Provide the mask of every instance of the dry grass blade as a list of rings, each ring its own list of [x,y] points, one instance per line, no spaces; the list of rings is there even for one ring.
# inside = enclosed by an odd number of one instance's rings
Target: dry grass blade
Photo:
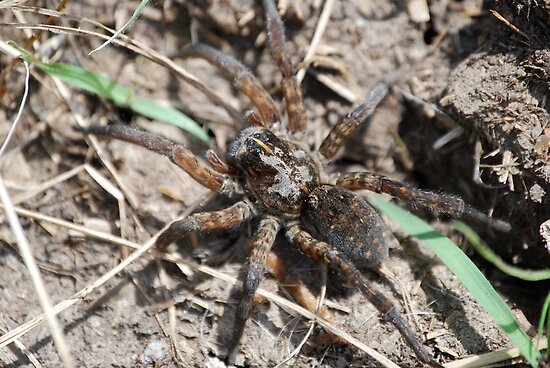
[[[314,55],[329,21],[332,10],[334,6],[334,0],[326,0],[313,36],[305,56],[302,63],[304,65],[308,65],[309,62]],[[303,67],[298,70],[296,74],[297,80],[301,83],[307,70]]]
[[[39,298],[39,302],[44,312],[43,317],[48,322],[53,338],[54,342],[64,366],[68,368],[73,367],[74,365],[61,328],[58,323],[53,310],[38,267],[35,262],[28,242],[13,206],[8,193],[4,186],[2,178],[0,176],[0,197],[4,211],[17,242],[19,249],[29,273]]]
[[[298,345],[289,355],[289,356],[275,366],[275,368],[283,366],[292,359],[297,356],[309,338],[315,326],[312,322],[310,326],[302,341]],[[321,268],[322,278],[322,283],[321,292],[318,298],[316,308],[316,314],[318,314],[322,307],[325,300],[326,295],[327,275],[327,267],[324,263]]]
[[[38,194],[43,192],[48,189],[58,184],[67,180],[81,172],[85,166],[84,164],[76,167],[65,172],[50,179],[45,181],[39,185],[23,192],[13,196],[12,201],[13,204],[16,205],[24,202]]]
[[[313,70],[309,71],[315,76],[317,80],[333,91],[341,97],[353,104],[358,103],[362,98],[362,96],[358,95],[347,86],[337,81],[329,75],[325,74],[319,73]]]
[[[117,274],[142,255],[148,251],[155,244],[156,236],[154,236],[142,245],[133,244],[137,249],[126,258],[118,265],[86,287],[81,290],[68,299],[61,302],[56,305],[51,309],[51,313],[53,316],[72,306],[87,296]],[[46,319],[46,315],[42,314],[24,324],[14,329],[1,337],[0,338],[0,347],[5,346],[40,324]]]
[[[11,229],[14,235],[24,262],[27,268],[39,299],[39,302],[44,313],[52,334],[56,348],[65,367],[74,367],[73,362],[62,331],[52,311],[51,304],[43,281],[40,272],[32,254],[31,249],[18,217],[14,209],[10,196],[5,187],[1,175],[0,178],[0,199],[6,216]],[[26,75],[25,82],[25,89],[23,97],[15,119],[5,140],[0,150],[0,156],[4,153],[14,132],[23,110],[27,98],[28,92],[29,75],[30,75],[28,64],[25,62]]]
[[[121,232],[122,236],[126,236],[124,235],[127,234],[128,223],[127,225],[126,204],[125,198],[123,192],[119,189],[98,171],[91,166],[85,163],[84,167],[87,172],[90,176],[94,180],[105,190],[117,200],[119,212],[119,216]]]
[[[13,343],[14,344],[14,348],[12,350],[16,349],[26,356],[30,363],[36,368],[43,368],[43,366],[40,362],[35,356],[23,343],[16,339]],[[0,331],[4,334],[7,332],[4,328],[0,327]],[[2,360],[0,360],[1,364]]]
[[[119,83],[115,80],[104,76],[91,70],[70,64],[57,62],[51,63],[43,62],[33,55],[14,43],[9,42],[21,52],[21,57],[52,77],[54,77],[72,86],[109,100],[117,106],[122,108],[126,108],[137,114],[152,120],[162,121],[177,126],[203,141],[208,142],[209,138],[201,126],[192,119],[177,109],[159,102],[153,99],[145,98],[135,94],[133,90]]]
[[[483,367],[520,357],[521,354],[518,348],[514,347],[495,351],[484,354],[467,357],[450,363],[444,364],[444,368],[476,368]],[[536,347],[537,350],[541,350],[545,349],[547,343],[546,339],[542,339]]]
[[[86,138],[90,146],[94,149],[101,161],[113,177],[115,181],[124,193],[126,198],[132,207],[133,208],[138,208],[138,202],[135,196],[120,179],[116,169],[112,163],[108,160],[107,155],[104,151],[96,138],[92,136]],[[69,90],[58,78],[52,77],[52,79],[57,88],[60,95],[71,112],[73,117],[78,125],[82,127],[87,125],[81,115],[74,111],[79,110],[73,108],[74,104],[71,100],[71,94]],[[0,40],[0,50],[12,56],[17,56],[21,54],[21,52],[11,45]],[[20,203],[20,199],[18,196],[16,203]]]
[[[69,299],[55,306],[53,310],[58,313],[75,304],[111,278],[140,256],[147,252],[156,257],[211,276],[227,282],[232,285],[241,285],[240,281],[233,277],[218,271],[210,267],[198,264],[174,255],[162,253],[151,249],[156,239],[156,235],[149,239],[145,244],[141,245],[104,232],[94,230],[66,221],[58,219],[20,208],[15,208],[20,215],[40,221],[44,221],[76,231],[88,236],[115,244],[137,249],[128,257],[116,267],[88,286],[75,294]],[[282,297],[259,288],[257,294],[285,308],[292,310],[310,320],[314,321],[326,330],[355,346],[376,360],[383,366],[389,368],[399,368],[394,363],[362,342],[322,318],[302,307]],[[40,315],[11,331],[0,338],[0,347],[4,346],[32,329],[44,321],[44,316]],[[168,223],[157,235],[170,225]]]
[[[89,55],[102,49],[108,45],[128,28],[133,24],[141,12],[149,2],[149,0],[141,0],[140,4],[138,6],[129,20],[117,31],[112,35],[110,39],[106,41],[94,50],[90,51],[88,55]]]
[[[0,2],[0,9],[5,8],[7,9],[10,8],[21,5],[28,1],[29,0],[4,0]]]
[[[22,203],[40,193],[41,193],[55,185],[67,180],[85,170],[90,176],[94,180],[118,201],[119,212],[119,216],[121,223],[121,231],[123,235],[127,227],[126,220],[126,204],[123,192],[119,189],[99,172],[91,166],[87,164],[82,164],[48,180],[39,185],[13,197],[12,203],[15,205]]]
[[[284,298],[260,288],[259,287],[257,294],[275,303],[284,308],[290,309],[306,318],[314,321],[333,334],[347,341],[358,348],[363,351],[376,360],[384,367],[398,368],[398,366],[382,355],[344,331],[333,325],[324,319],[302,307]],[[181,262],[197,271],[204,273],[235,285],[240,285],[240,281],[230,276],[209,267],[195,264],[186,260],[181,259],[175,260],[177,264]]]
[[[498,12],[495,10],[490,10],[491,14],[496,17],[496,18],[507,26],[515,32],[523,37],[528,41],[530,41],[529,36],[524,32],[510,22]]]
[[[231,106],[195,76],[184,68],[178,65],[168,58],[160,54],[154,50],[138,42],[123,34],[119,38],[111,40],[113,43],[126,48],[141,55],[162,66],[164,66],[173,72],[180,78],[206,95],[213,103],[224,108],[230,117],[237,123],[243,123],[243,115]],[[1,23],[0,27],[4,26],[15,27],[22,29],[28,29],[43,30],[55,33],[62,33],[93,36],[102,39],[107,40],[111,37],[98,32],[86,30],[78,28],[50,25],[11,23]],[[116,32],[100,23],[89,19],[66,15],[62,13],[46,9],[27,7],[20,7],[19,10],[34,12],[50,16],[66,17],[81,22],[85,22],[114,34]]]

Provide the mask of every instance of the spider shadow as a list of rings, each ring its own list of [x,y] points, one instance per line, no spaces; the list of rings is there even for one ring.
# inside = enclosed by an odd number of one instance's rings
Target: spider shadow
[[[280,232],[273,245],[272,250],[282,262],[284,267],[286,280],[292,280],[303,284],[317,296],[320,290],[319,277],[311,277],[312,273],[318,275],[315,270],[319,269],[319,264],[310,260],[287,242]],[[294,329],[286,334],[286,326],[297,326],[296,317],[290,315],[281,308],[276,309],[279,313],[277,321],[271,319],[268,306],[264,303],[254,303],[253,309],[245,327],[245,333],[241,341],[241,346],[246,338],[246,331],[255,323],[259,325],[268,336],[274,337],[273,341],[274,349],[280,344],[281,340],[288,337],[292,346],[296,346],[302,341],[304,334]],[[229,297],[231,302],[227,304],[217,326],[217,344],[225,348],[219,354],[226,357],[227,349],[231,342],[233,327],[235,319],[236,307],[241,296],[242,289],[239,285],[231,289]],[[245,267],[248,257],[248,251],[251,234],[243,234],[234,246],[237,262],[243,265],[239,271],[237,279],[243,283],[246,276]],[[276,279],[279,294],[283,293],[291,301],[292,297]],[[266,287],[265,279],[274,277],[269,275],[270,271],[266,269],[263,273],[261,287]],[[258,220],[252,221],[251,228],[256,230]],[[268,359],[281,358],[270,355]],[[307,273],[310,277],[302,277]],[[285,327],[281,328],[281,324]]]
[[[177,252],[184,258],[216,268],[229,263],[239,265],[235,271],[238,280],[242,282],[246,276],[244,271],[248,255],[249,242],[258,226],[260,219],[256,218],[243,224],[238,228],[206,234],[191,234],[177,241]],[[188,301],[184,301],[185,305],[178,308],[184,308],[187,314],[191,318],[201,321],[201,331],[203,322],[209,323],[213,327],[208,329],[210,336],[202,342],[205,348],[221,358],[226,356],[231,342],[236,306],[241,295],[242,289],[239,285],[230,286],[229,295],[220,315],[215,316],[207,311],[192,305]],[[176,278],[181,279],[174,288],[167,290],[155,286],[149,281],[159,276],[156,262],[150,262],[135,276],[152,303],[162,304],[167,301],[167,297],[185,294],[195,295],[197,290],[212,277],[199,272],[188,278],[181,278],[181,271],[174,265],[165,263],[166,271]],[[252,313],[251,319],[255,320],[273,336],[277,336],[281,329],[264,313],[265,309],[260,304]],[[235,202],[235,200],[216,196],[192,212],[207,212],[224,208]],[[280,256],[288,250],[292,251],[292,258],[308,259],[291,246],[280,235],[272,249]],[[153,214],[141,213],[140,218],[144,226],[156,230],[165,224]],[[282,312],[281,318],[286,323],[292,318]],[[150,303],[140,298],[143,307],[151,307]],[[249,320],[245,329],[245,338],[247,329],[251,324]],[[285,250],[279,249],[282,245],[286,245]],[[142,293],[137,289],[135,293]]]
[[[306,336],[308,328],[306,320],[288,313],[284,308],[276,307],[274,314],[270,312],[268,304],[256,302],[245,328],[245,333],[241,341],[241,346],[247,346],[251,343],[245,339],[273,337],[273,350],[263,350],[267,360],[281,361],[286,357],[281,353],[286,350],[290,351],[301,344]],[[320,297],[322,284],[322,263],[314,261],[308,258],[286,240],[283,235],[279,234],[271,251],[276,254],[284,270],[285,285],[300,285],[308,289],[315,298]],[[231,288],[229,299],[234,302],[226,304],[223,315],[217,322],[217,345],[223,348],[219,352],[221,356],[226,356],[228,347],[231,342],[237,304],[242,292],[241,286]],[[329,270],[327,284],[327,292],[331,297],[342,298],[356,291],[351,288],[343,287],[344,279],[336,273]],[[302,350],[302,354],[313,356],[318,353],[317,347],[325,348],[327,339],[324,332],[316,331],[312,336],[312,344]],[[247,261],[248,251],[247,243],[250,239],[250,234],[243,234],[240,240],[235,244],[238,263],[245,265]],[[291,301],[298,302],[294,301],[292,295],[279,280],[275,280],[278,287],[278,292]],[[247,336],[246,331],[250,331],[253,322],[257,324],[265,331],[255,335]],[[242,282],[247,275],[242,267],[237,278]],[[262,279],[273,277],[267,275],[271,272],[266,269]],[[259,349],[255,354],[262,353]],[[323,346],[317,346],[319,342]],[[284,348],[290,346],[289,350]],[[252,229],[256,228],[252,224]],[[263,287],[267,286],[264,282]]]
[[[391,256],[402,258],[408,262],[415,273],[415,279],[422,280],[420,286],[426,295],[427,300],[432,300],[429,306],[438,318],[453,334],[460,342],[468,354],[473,354],[490,350],[485,338],[468,322],[467,313],[464,308],[464,303],[459,294],[444,286],[439,278],[433,273],[433,267],[438,261],[423,252],[416,241],[407,238],[400,241],[401,247],[399,250],[395,250]],[[427,233],[427,237],[432,236]]]

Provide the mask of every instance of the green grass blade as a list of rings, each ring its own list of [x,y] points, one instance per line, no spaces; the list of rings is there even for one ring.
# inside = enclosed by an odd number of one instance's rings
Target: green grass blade
[[[542,337],[545,321],[547,326],[546,334],[547,338],[547,357],[550,358],[550,314],[548,313],[550,308],[550,291],[546,298],[542,309],[541,316],[539,322],[537,338],[537,342],[536,346],[538,346],[539,342]]]
[[[510,265],[505,262],[489,248],[485,242],[467,225],[459,221],[455,220],[452,221],[452,225],[455,229],[463,234],[468,241],[482,257],[506,274],[528,281],[540,281],[550,279],[550,269],[536,270],[528,270]]]
[[[149,118],[170,123],[175,125],[187,131],[194,136],[206,142],[209,142],[209,137],[196,122],[178,110],[170,107],[163,106],[158,102],[134,96],[131,90],[123,86],[112,80],[95,73],[76,66],[60,63],[45,64],[30,54],[13,43],[9,43],[21,52],[21,57],[45,72],[60,79],[69,84],[113,101],[118,106],[128,108],[136,113]]]
[[[163,106],[155,101],[139,98],[134,98],[132,105],[132,110],[139,114],[140,114],[151,119],[165,121],[177,126],[189,132],[195,136],[206,142],[208,142],[210,138],[195,121],[180,111],[170,107]]]
[[[481,272],[465,254],[449,239],[437,231],[422,220],[403,209],[376,196],[368,196],[371,203],[409,234],[420,240],[433,251],[462,282],[478,302],[492,317],[503,330],[529,363],[534,367],[538,366],[537,362],[540,354],[524,331],[521,329],[510,310]]]

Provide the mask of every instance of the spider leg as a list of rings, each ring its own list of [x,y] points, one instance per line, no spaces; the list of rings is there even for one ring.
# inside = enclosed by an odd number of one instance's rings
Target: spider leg
[[[238,344],[243,334],[245,324],[249,317],[252,308],[253,298],[258,287],[263,274],[270,251],[280,227],[279,221],[273,217],[266,217],[261,222],[258,230],[254,236],[252,242],[252,247],[249,261],[246,267],[246,275],[241,296],[237,308],[232,340],[229,347],[228,358],[228,362],[233,362],[236,356]]]
[[[268,256],[266,262],[266,267],[268,271],[277,281],[280,286],[289,293],[293,301],[315,314],[335,325],[337,324],[332,313],[324,303],[318,308],[319,296],[312,292],[304,283],[292,268],[287,267],[286,262],[276,253],[271,251]],[[328,331],[324,331],[324,334],[319,337],[318,341],[324,343],[338,343],[342,345],[348,344],[348,341]]]
[[[286,104],[286,109],[289,122],[289,128],[291,132],[297,132],[305,130],[306,126],[306,116],[301,89],[298,81],[295,75],[293,66],[290,55],[285,46],[284,26],[280,17],[277,9],[273,0],[263,0],[263,4],[267,26],[267,33],[271,46],[272,54],[283,78],[282,83],[283,96]]]
[[[212,150],[210,149],[206,151],[205,156],[206,161],[211,165],[214,170],[222,174],[233,175],[238,175],[238,169],[234,167],[228,165],[220,159],[220,157]]]
[[[270,252],[266,262],[266,265],[269,272],[278,282],[292,297],[295,302],[307,309],[312,313],[316,313],[324,319],[331,320],[332,316],[328,308],[324,305],[317,311],[318,298],[303,282],[299,280],[299,276],[291,269],[287,267],[283,259],[273,252]]]
[[[465,203],[461,197],[445,194],[434,193],[416,188],[406,184],[391,180],[383,176],[367,172],[356,172],[343,175],[337,180],[337,184],[350,190],[355,190],[366,189],[378,193],[385,193],[406,201],[418,204],[444,212],[454,217],[461,217],[488,224],[498,230],[506,232],[511,229],[510,224],[504,221],[492,218]]]
[[[164,251],[169,245],[185,236],[192,231],[198,231],[202,233],[207,233],[213,231],[219,231],[229,229],[236,227],[252,217],[254,213],[252,206],[247,201],[240,201],[227,208],[216,211],[195,213],[178,221],[173,222],[166,230],[159,235],[156,241],[156,246]]]
[[[354,285],[360,288],[363,293],[372,304],[392,322],[421,361],[433,367],[441,367],[430,356],[421,342],[412,331],[390,300],[372,286],[360,271],[350,262],[341,257],[329,244],[319,241],[315,239],[298,225],[294,224],[289,227],[286,233],[287,238],[307,256],[314,260],[321,261],[336,270]]]
[[[278,110],[276,105],[269,93],[264,89],[256,77],[241,63],[232,57],[204,44],[193,44],[185,47],[179,56],[184,57],[198,57],[207,61],[218,69],[226,78],[231,78],[236,86],[249,98],[260,114],[264,126],[270,126],[280,121]]]
[[[228,195],[235,191],[236,185],[229,177],[212,169],[198,159],[190,150],[183,146],[174,143],[165,138],[158,136],[146,131],[123,125],[113,125],[103,126],[93,125],[87,128],[75,128],[85,133],[110,137],[138,145],[167,157],[175,164],[181,168],[201,185],[214,191]]]
[[[374,111],[387,95],[389,91],[390,84],[386,80],[379,83],[374,87],[366,98],[357,104],[352,112],[348,114],[345,118],[339,121],[331,130],[320,146],[319,151],[324,157],[328,159],[332,158],[347,140],[357,129]]]

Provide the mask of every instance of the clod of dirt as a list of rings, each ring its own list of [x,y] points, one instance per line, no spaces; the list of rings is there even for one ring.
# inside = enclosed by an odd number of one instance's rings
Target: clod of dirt
[[[531,77],[526,64],[517,62],[521,50],[511,53],[497,46],[472,55],[459,65],[452,74],[444,101],[470,130],[477,129],[492,147],[499,147],[504,154],[508,149],[519,162],[510,165],[519,167],[520,171],[526,171],[525,175],[538,179],[545,185],[550,184],[550,148],[548,141],[550,114],[543,108],[544,104],[541,100],[542,95],[533,92]],[[545,55],[550,61],[550,50]]]
[[[550,18],[549,6],[532,8],[530,3],[519,1],[504,1],[500,7],[490,11],[494,17],[484,20],[484,28],[490,31],[477,42],[483,45],[461,62],[451,73],[446,91],[440,102],[467,131],[477,133],[486,148],[481,157],[481,178],[494,187],[505,187],[506,194],[499,203],[509,215],[516,229],[523,229],[524,238],[514,237],[512,258],[536,267],[547,265],[550,260],[546,256],[538,227],[550,217],[549,199],[544,195],[550,191],[550,111],[547,99],[550,88],[550,50],[547,45],[550,39],[547,26],[541,20]]]

